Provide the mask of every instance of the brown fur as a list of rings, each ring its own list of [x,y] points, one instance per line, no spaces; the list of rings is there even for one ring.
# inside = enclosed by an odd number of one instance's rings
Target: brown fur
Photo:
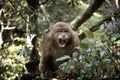
[[[67,55],[71,56],[74,51],[74,49],[77,45],[78,47],[79,41],[79,39],[77,35],[67,23],[63,22],[59,22],[55,24],[51,27],[51,28],[49,32],[46,36],[41,45],[41,49],[42,55],[40,61],[40,66],[39,64],[40,69],[40,73],[41,72],[43,76],[48,76],[47,73],[48,72],[50,71],[53,72],[56,70],[57,70],[58,66],[62,63],[60,62],[56,62],[56,59],[65,55]],[[60,42],[59,39],[61,39],[61,35],[62,37],[63,35],[65,36],[64,39],[66,42],[64,43],[65,45],[62,44],[62,41],[61,43],[61,47],[59,43]],[[62,38],[63,39],[63,36]]]

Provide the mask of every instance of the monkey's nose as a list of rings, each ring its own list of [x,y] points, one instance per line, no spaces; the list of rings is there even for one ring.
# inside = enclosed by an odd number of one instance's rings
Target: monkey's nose
[[[65,37],[65,35],[62,36]]]
[[[64,39],[66,35],[62,35],[62,36]]]

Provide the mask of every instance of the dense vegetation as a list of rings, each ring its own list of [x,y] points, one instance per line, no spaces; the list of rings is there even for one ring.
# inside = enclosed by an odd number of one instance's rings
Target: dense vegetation
[[[61,66],[61,70],[59,75],[58,78],[64,79],[71,78],[80,80],[85,79],[96,79],[94,80],[100,79],[98,80],[105,78],[105,79],[112,78],[120,78],[120,1],[118,0],[83,0],[0,0],[0,80],[19,80],[22,75],[25,74],[35,75],[39,75],[38,66],[39,61],[39,57],[41,54],[39,48],[40,48],[40,44],[42,40],[47,32],[49,27],[50,26],[55,23],[61,21],[68,22],[76,32],[77,32],[80,39],[80,43],[78,47],[82,50],[82,54],[79,59],[81,63],[81,65],[79,65],[77,60],[76,59],[77,53],[73,53],[72,57],[67,56],[67,55],[60,58],[58,60],[62,60],[70,58],[71,60],[62,64]],[[66,74],[71,65],[75,67],[74,72],[70,78],[71,75]],[[33,75],[30,79],[30,80],[35,79]]]

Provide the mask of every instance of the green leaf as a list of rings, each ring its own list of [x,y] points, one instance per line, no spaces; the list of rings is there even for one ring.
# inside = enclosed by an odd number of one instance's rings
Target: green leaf
[[[70,58],[70,56],[66,55],[64,55],[64,56],[57,59],[55,60],[58,61],[62,61]]]
[[[107,52],[104,51],[100,52],[100,57],[103,57],[106,53]]]
[[[87,30],[83,32],[85,33],[85,35],[90,38],[94,38],[94,36],[93,32],[89,31],[91,30]]]
[[[84,49],[88,49],[89,48],[89,44],[85,42],[80,42],[80,47]]]
[[[60,65],[60,66],[65,73],[67,72],[70,67],[71,63],[69,62],[64,62],[64,63]]]
[[[73,52],[72,56],[73,58],[77,58],[78,57],[78,53],[77,52]]]
[[[113,40],[118,40],[116,39],[120,38],[120,34],[118,32],[117,34],[113,34],[111,38]]]

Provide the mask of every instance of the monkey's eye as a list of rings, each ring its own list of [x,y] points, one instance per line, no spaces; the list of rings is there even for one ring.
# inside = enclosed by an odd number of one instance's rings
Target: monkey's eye
[[[62,32],[62,29],[58,29],[57,32]]]
[[[69,30],[65,28],[61,29],[58,29],[57,32],[69,32]]]
[[[68,29],[64,29],[64,32],[69,32]]]

